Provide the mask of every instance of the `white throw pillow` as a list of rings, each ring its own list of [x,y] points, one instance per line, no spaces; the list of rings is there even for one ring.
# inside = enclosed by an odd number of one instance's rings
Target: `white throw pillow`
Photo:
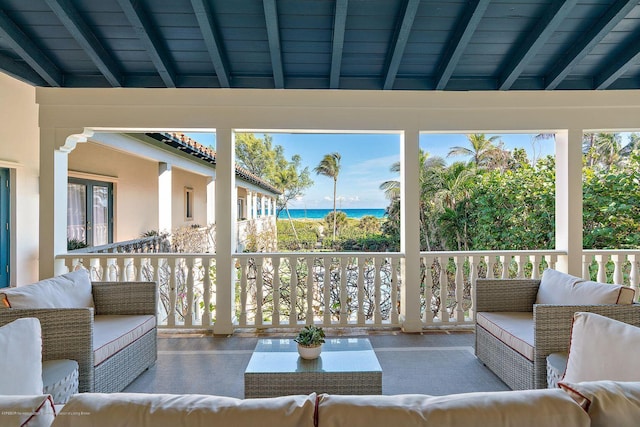
[[[546,269],[543,273],[537,295],[536,304],[574,305],[597,304],[631,304],[633,301],[634,293],[633,289],[618,285],[608,284],[590,281],[586,281],[581,278],[564,273],[551,269]]]
[[[318,407],[319,426],[350,427],[389,426],[396,427],[419,426],[476,427],[499,426],[539,427],[589,426],[589,416],[567,394],[558,389],[499,392],[483,392],[456,394],[443,396],[413,395],[373,396],[321,395]]]
[[[11,396],[0,396],[0,426],[40,427],[50,427],[54,420],[55,416],[55,409],[53,401],[50,395],[18,396],[13,395]]]
[[[575,383],[586,381],[611,380],[616,381],[640,381],[640,328],[593,313],[577,312],[574,316],[567,367],[562,381]]]
[[[2,352],[0,359],[0,395],[41,395],[43,391],[42,370],[42,342],[40,322],[35,318],[21,318],[0,327],[0,348]]]
[[[569,394],[589,415],[592,427],[635,427],[640,425],[640,382],[594,381],[596,382],[569,383],[562,382],[558,385]]]
[[[3,290],[0,294],[0,298],[5,301],[4,305],[7,305],[12,308],[79,308],[94,307],[91,282],[88,271],[84,269],[81,269],[62,275],[40,281],[29,285]]]

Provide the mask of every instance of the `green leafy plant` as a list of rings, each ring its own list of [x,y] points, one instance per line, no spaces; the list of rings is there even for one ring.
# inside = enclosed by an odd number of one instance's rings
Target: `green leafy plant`
[[[318,327],[314,325],[307,325],[300,331],[294,341],[302,346],[309,347],[315,347],[320,345],[325,342],[325,335],[324,331],[322,327]]]

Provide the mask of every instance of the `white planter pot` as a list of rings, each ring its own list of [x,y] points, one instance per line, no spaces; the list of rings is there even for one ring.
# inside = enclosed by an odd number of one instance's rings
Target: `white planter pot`
[[[301,358],[309,360],[312,360],[318,358],[321,352],[321,350],[322,346],[320,345],[313,347],[309,347],[301,346],[299,343],[297,346],[298,352]]]

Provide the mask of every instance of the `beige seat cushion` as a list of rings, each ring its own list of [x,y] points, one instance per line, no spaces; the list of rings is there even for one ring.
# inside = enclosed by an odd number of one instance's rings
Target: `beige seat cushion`
[[[533,362],[534,354],[534,336],[533,313],[529,312],[482,312],[477,314],[477,323],[486,330],[508,346]]]
[[[228,397],[201,395],[180,395],[129,393],[106,394],[94,393],[81,393],[72,397],[57,417],[54,426],[59,427],[89,426],[98,427],[118,427],[133,426],[174,427],[179,426],[200,427],[227,426],[231,427],[252,426],[313,427],[316,395],[297,395],[257,399],[240,399]]]
[[[148,315],[95,315],[94,328],[93,344],[94,352],[94,366],[98,365],[111,356],[121,350],[153,329],[156,325],[156,316]]]
[[[319,426],[347,427],[391,426],[395,427],[424,426],[473,427],[508,426],[528,427],[543,427],[590,426],[589,418],[579,405],[561,390],[542,390],[472,393],[457,394],[442,396],[412,395],[380,396],[357,396],[321,395],[318,410]]]

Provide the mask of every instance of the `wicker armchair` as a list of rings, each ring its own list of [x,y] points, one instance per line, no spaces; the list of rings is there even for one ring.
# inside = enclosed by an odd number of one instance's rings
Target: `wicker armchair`
[[[59,359],[70,359],[78,362],[79,374],[79,392],[117,392],[123,389],[140,374],[154,364],[157,358],[157,348],[156,343],[157,329],[154,328],[98,365],[94,365],[93,337],[94,333],[94,315],[156,315],[157,286],[155,282],[92,282],[92,289],[95,308],[33,309],[0,309],[0,326],[22,317],[35,317],[40,320],[43,339],[43,361]]]
[[[528,312],[532,313],[534,349],[533,361],[519,353],[482,327],[476,324],[476,356],[512,389],[546,388],[546,359],[548,355],[558,352],[567,352],[569,348],[573,314],[579,311],[596,313],[640,327],[640,304],[626,305],[540,305],[535,303],[540,280],[514,279],[477,279],[475,309],[477,313],[486,312]]]

